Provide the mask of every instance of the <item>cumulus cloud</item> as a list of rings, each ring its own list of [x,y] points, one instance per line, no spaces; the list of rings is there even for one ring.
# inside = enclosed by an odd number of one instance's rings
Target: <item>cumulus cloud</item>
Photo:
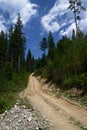
[[[55,32],[59,31],[60,33],[60,35],[68,35],[70,36],[72,32],[72,29],[75,29],[74,19],[74,15],[73,15],[72,11],[71,11],[67,9],[69,5],[68,0],[57,0],[54,5],[50,10],[48,13],[49,14],[44,15],[41,19],[41,22],[42,26],[44,29],[45,30],[48,32],[50,29],[50,31]],[[83,13],[82,11],[81,15],[81,19],[79,23],[79,25],[82,31],[86,31],[87,23],[87,11]],[[87,1],[83,0],[83,4],[85,7],[86,9],[87,7]]]
[[[41,22],[44,29],[48,32],[49,30],[53,32],[55,32],[59,30],[60,28],[60,22],[59,22],[62,18],[62,17],[66,11],[66,10],[68,6],[68,1],[66,0],[65,1],[61,0],[57,0],[53,7],[48,13],[49,14],[44,15],[41,19]],[[59,20],[58,18],[59,16]]]
[[[0,0],[0,9],[1,13],[0,14],[2,13],[4,18],[4,20],[7,24],[14,23],[15,23],[17,18],[17,14],[20,13],[22,20],[22,21],[24,25],[30,20],[31,20],[32,17],[36,17],[37,13],[38,13],[37,10],[38,5],[37,5],[33,3],[32,4],[30,0],[21,0],[23,1],[19,0]],[[4,16],[5,13],[8,13],[9,17],[8,18],[6,22],[6,18]],[[4,25],[4,24],[0,18],[0,22],[2,22],[3,27]]]
[[[85,32],[86,34],[87,32],[87,15],[86,18],[82,19],[80,22],[80,26],[81,30]]]

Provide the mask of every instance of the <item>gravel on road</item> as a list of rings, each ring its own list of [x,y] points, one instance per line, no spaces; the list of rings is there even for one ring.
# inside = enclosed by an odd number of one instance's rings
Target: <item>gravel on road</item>
[[[45,117],[42,117],[39,111],[34,108],[35,109],[30,109],[26,108],[26,106],[25,105],[21,105],[21,106],[17,104],[18,105],[13,105],[15,106],[11,108],[13,109],[3,112],[5,113],[0,114],[0,130],[53,130],[53,128]]]

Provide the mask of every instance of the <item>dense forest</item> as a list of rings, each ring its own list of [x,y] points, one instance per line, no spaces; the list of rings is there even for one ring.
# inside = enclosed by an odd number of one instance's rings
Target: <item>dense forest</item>
[[[81,31],[79,26],[78,23],[80,22],[77,22],[81,19],[80,17],[80,13],[81,11],[85,11],[85,9],[82,5],[82,2],[78,0],[70,0],[68,9],[69,9],[73,12],[76,29],[74,30],[73,28],[72,32],[72,36],[70,38],[67,36],[66,35],[61,38],[57,43],[54,42],[54,38],[51,32],[49,30],[48,38],[43,38],[40,45],[40,48],[43,52],[42,58],[41,58],[37,61],[37,65],[36,67],[40,69],[36,71],[37,76],[39,74],[48,79],[48,81],[52,81],[53,83],[57,84],[57,86],[63,89],[70,89],[74,87],[79,90],[83,90],[82,91],[81,95],[85,95],[87,92],[87,34],[85,34]],[[48,53],[46,56],[45,51],[47,49],[48,49]]]
[[[23,26],[22,21],[19,13],[18,16],[17,21],[15,25],[11,26],[8,32],[4,33],[3,30],[0,32],[0,73],[4,73],[4,72],[6,73],[7,71],[8,75],[7,77],[10,78],[12,78],[8,76],[11,76],[12,71],[18,72],[23,70],[27,70],[31,72],[33,71],[33,66],[34,58],[31,54],[30,50],[28,51],[27,58],[25,58],[26,43],[26,39],[25,35],[23,31]]]
[[[31,53],[31,50],[29,50],[26,59],[25,56],[26,42],[26,38],[24,33],[23,30],[23,26],[20,14],[18,14],[18,16],[16,24],[10,27],[9,31],[6,33],[2,31],[0,33],[0,99],[1,97],[0,104],[0,109],[2,110],[7,108],[8,108],[7,102],[10,102],[8,101],[5,101],[8,94],[8,99],[10,100],[10,97],[13,97],[13,93],[17,92],[17,90],[21,90],[21,87],[25,88],[24,87],[23,85],[27,83],[28,77],[29,76],[27,72],[31,73],[34,72],[35,74],[47,79],[47,81],[52,81],[57,86],[61,89],[66,90],[71,89],[74,87],[79,90],[81,90],[81,96],[83,96],[87,94],[87,34],[85,34],[81,31],[79,26],[78,25],[78,20],[80,20],[80,16],[79,16],[81,9],[85,11],[85,9],[82,5],[82,3],[77,3],[74,1],[70,0],[69,4],[70,4],[69,8],[67,8],[74,12],[74,16],[76,28],[75,31],[73,28],[72,32],[72,36],[70,38],[66,35],[61,38],[57,43],[53,42],[55,41],[53,35],[51,31],[49,31],[48,36],[47,38],[43,37],[41,42],[40,43],[40,48],[43,53],[42,52],[42,57],[38,59],[34,59],[34,57]],[[7,107],[5,108],[3,104],[5,104],[6,102]],[[27,82],[22,83],[23,79]]]
[[[23,32],[23,26],[20,15],[19,13],[18,16],[16,24],[12,26],[11,27],[7,33],[6,33],[2,31],[0,33],[0,113],[4,112],[6,110],[11,108],[15,103],[18,97],[18,93],[23,90],[26,86],[28,81],[29,73],[27,71],[27,64],[25,58],[26,40],[25,36]]]
[[[18,71],[22,69],[24,64],[23,65],[24,61],[24,57],[25,45],[25,38],[23,32],[23,27],[22,22],[20,16],[20,14],[18,14],[18,18],[16,23],[13,28],[11,25],[11,28],[10,28],[8,33],[3,33],[5,32],[1,31],[0,36],[0,72],[3,72],[5,67],[10,66],[8,67],[15,69],[13,70]]]
[[[70,88],[74,86],[78,88],[79,89],[83,88],[84,90],[84,94],[87,90],[87,82],[86,84],[87,78],[87,35],[86,35],[80,31],[78,33],[78,38],[74,35],[74,31],[73,29],[72,38],[68,38],[67,36],[63,36],[61,40],[58,41],[57,45],[55,45],[53,37],[51,32],[49,32],[48,41],[48,42],[44,44],[48,44],[48,53],[46,56],[44,52],[42,58],[38,60],[37,64],[37,68],[41,68],[36,72],[44,77],[45,76],[48,80],[52,80],[55,83],[59,85],[59,84],[66,89]]]

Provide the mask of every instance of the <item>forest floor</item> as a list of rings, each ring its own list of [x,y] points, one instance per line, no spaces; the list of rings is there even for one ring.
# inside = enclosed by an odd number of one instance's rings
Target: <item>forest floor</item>
[[[58,98],[55,97],[55,95],[46,93],[43,89],[45,86],[43,86],[43,88],[41,83],[35,76],[31,75],[29,78],[29,82],[27,87],[21,94],[22,97],[27,97],[27,98],[36,109],[40,111],[41,115],[47,118],[50,123],[51,121],[52,126],[54,126],[54,129],[57,130],[87,130],[87,110],[82,107],[79,106],[75,104],[71,103],[68,101],[60,97]]]

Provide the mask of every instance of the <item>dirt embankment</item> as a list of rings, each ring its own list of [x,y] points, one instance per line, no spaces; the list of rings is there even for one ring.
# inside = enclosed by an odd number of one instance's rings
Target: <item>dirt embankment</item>
[[[40,82],[32,75],[31,75],[29,79],[28,87],[26,89],[22,94],[23,96],[27,97],[34,107],[39,110],[41,114],[47,118],[51,123],[54,126],[55,130],[78,130],[82,129],[83,130],[87,130],[87,110],[85,110],[85,109],[70,103],[68,101],[64,100],[61,98],[56,98],[55,96],[46,94],[42,89]]]

